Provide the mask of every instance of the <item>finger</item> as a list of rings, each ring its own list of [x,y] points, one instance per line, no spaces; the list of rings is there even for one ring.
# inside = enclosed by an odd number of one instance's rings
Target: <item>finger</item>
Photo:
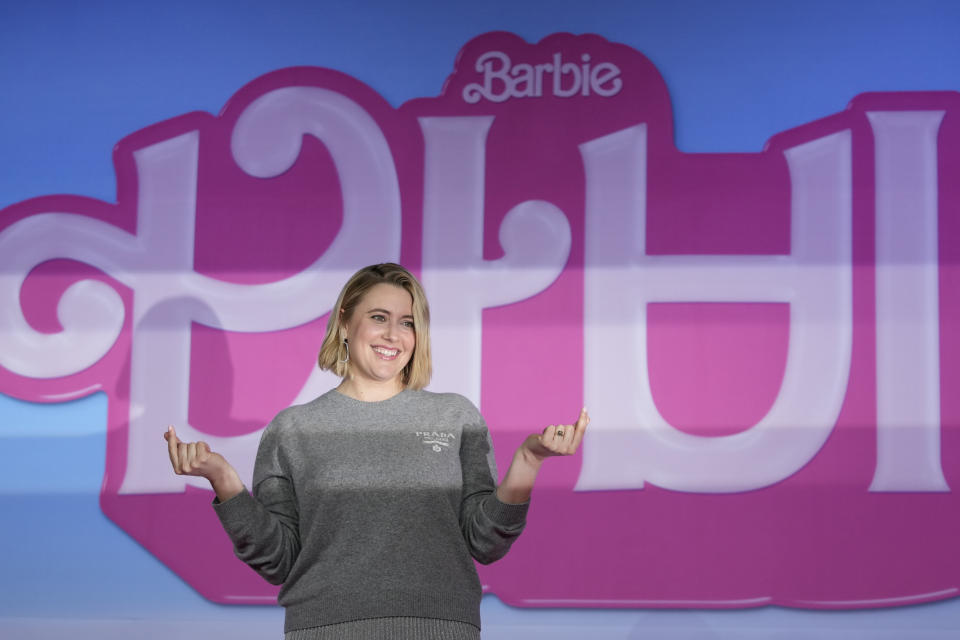
[[[572,443],[574,435],[574,426],[569,424],[565,424],[556,426],[556,435],[551,444],[551,448],[555,454],[560,456],[567,455],[568,449]]]
[[[586,407],[583,407],[579,415],[575,425],[578,429],[586,427],[589,422],[589,415],[587,411]]]
[[[581,443],[590,420],[589,415],[585,406],[581,411],[581,412],[577,422],[575,431],[576,431],[572,446],[572,450],[571,453],[575,453]]]
[[[559,452],[561,454],[567,456],[576,451],[577,431],[578,425],[574,424],[565,424],[562,429],[563,433],[563,437],[558,444],[560,445]]]
[[[565,455],[568,447],[572,441],[574,429],[572,425],[557,425],[554,439],[552,441],[552,448],[557,455]]]
[[[564,425],[556,425],[554,432],[554,437],[550,442],[550,448],[553,453],[557,455],[564,455],[567,445],[571,438],[573,429],[571,425]]]
[[[175,429],[171,424],[165,434],[168,445],[168,453],[175,473],[180,473],[178,450],[179,441],[176,435]]]
[[[211,453],[211,449],[207,443],[203,441],[199,441],[197,444],[197,459],[198,463],[206,462],[209,458]]]
[[[192,442],[188,443],[182,443],[180,451],[180,459],[182,470],[185,474],[190,474],[194,469],[196,458],[196,442]]]
[[[541,443],[551,454],[555,453],[557,445],[559,441],[557,434],[558,425],[550,425],[545,429],[543,434],[540,439]]]

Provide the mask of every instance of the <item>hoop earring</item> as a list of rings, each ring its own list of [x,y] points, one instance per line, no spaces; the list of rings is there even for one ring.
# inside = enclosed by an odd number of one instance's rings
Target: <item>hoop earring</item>
[[[341,363],[345,363],[349,362],[350,357],[349,356],[349,348],[348,341],[345,337],[342,342],[346,352],[346,358],[337,360]]]

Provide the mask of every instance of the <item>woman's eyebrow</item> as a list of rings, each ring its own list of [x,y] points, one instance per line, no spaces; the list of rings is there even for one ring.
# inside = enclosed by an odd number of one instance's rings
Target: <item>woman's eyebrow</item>
[[[388,310],[380,308],[374,308],[367,311],[367,313],[379,313],[387,315],[392,315],[392,313]],[[399,317],[403,319],[410,318],[408,319],[413,319],[413,314],[407,314]]]

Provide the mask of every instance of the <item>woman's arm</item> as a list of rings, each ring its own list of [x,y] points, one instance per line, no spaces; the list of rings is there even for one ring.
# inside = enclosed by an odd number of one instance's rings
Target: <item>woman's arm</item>
[[[284,475],[276,457],[276,442],[267,438],[268,426],[258,452],[254,475],[254,496],[248,492],[235,469],[220,454],[211,451],[206,442],[183,443],[177,437],[175,429],[171,426],[165,434],[172,466],[176,474],[203,477],[209,481],[217,496],[214,506],[216,513],[233,544],[236,555],[271,584],[283,584],[300,552],[298,508],[289,478]]]
[[[524,528],[530,495],[541,464],[547,457],[572,454],[577,450],[589,419],[584,409],[575,425],[552,425],[539,434],[530,435],[517,450],[511,465],[499,487],[495,485],[495,471],[489,433],[481,418],[475,428],[465,428],[461,445],[461,463],[463,471],[464,492],[461,504],[460,525],[472,556],[481,563],[488,564],[504,556]]]
[[[548,457],[571,455],[577,451],[589,422],[588,412],[584,407],[574,425],[550,425],[540,434],[530,434],[516,451],[510,466],[503,480],[497,489],[497,497],[503,502],[509,504],[521,504],[529,501],[535,481],[543,461]]]

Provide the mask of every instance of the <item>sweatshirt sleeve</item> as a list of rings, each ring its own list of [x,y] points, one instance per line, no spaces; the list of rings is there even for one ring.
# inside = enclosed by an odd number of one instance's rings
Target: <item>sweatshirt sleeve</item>
[[[246,490],[224,502],[214,501],[214,508],[224,528],[234,545],[235,554],[271,584],[283,584],[300,552],[299,516],[293,482],[285,471],[279,444],[279,415],[263,432],[255,463],[253,495]]]
[[[499,500],[496,494],[497,471],[489,430],[479,413],[474,409],[477,420],[463,427],[460,453],[463,478],[463,487],[460,512],[460,526],[472,556],[480,563],[489,564],[503,557],[525,526],[529,503],[517,504],[508,504]]]

